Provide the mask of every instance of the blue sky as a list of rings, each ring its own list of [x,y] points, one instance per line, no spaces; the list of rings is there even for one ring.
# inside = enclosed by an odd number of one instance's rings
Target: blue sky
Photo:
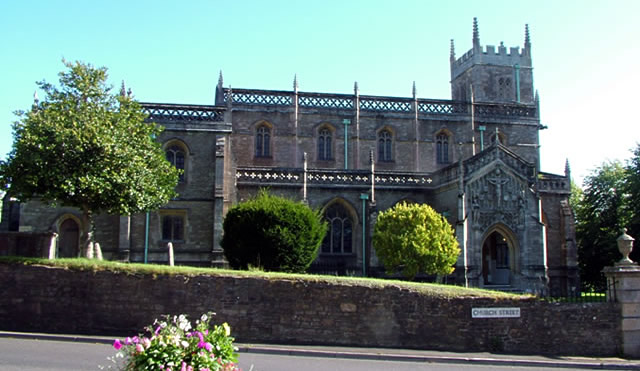
[[[471,48],[472,17],[478,17],[481,45],[523,46],[525,23],[530,25],[535,86],[541,98],[541,122],[549,128],[541,132],[542,171],[562,173],[567,157],[577,182],[605,160],[627,159],[640,139],[639,105],[640,73],[638,69],[640,29],[637,19],[640,9],[640,0],[524,1],[326,0],[318,1],[118,1],[4,1],[0,8],[0,159],[11,150],[13,110],[30,108],[37,81],[57,82],[57,73],[64,69],[60,59],[78,60],[109,68],[110,80],[117,90],[123,79],[139,101],[171,103],[213,104],[214,90],[221,70],[227,87],[290,90],[296,73],[301,91],[351,93],[356,80],[363,95],[410,96],[414,80],[420,98],[450,99],[449,44],[454,38],[457,57]]]

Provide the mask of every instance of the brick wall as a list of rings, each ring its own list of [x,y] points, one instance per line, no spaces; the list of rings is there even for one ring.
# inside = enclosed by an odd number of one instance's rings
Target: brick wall
[[[613,303],[569,304],[552,304],[533,299],[503,300],[478,297],[458,298],[435,298],[411,289],[392,284],[385,287],[354,283],[334,284],[318,279],[273,279],[252,277],[121,274],[110,272],[80,272],[45,266],[23,266],[2,263],[0,269],[3,293],[0,297],[0,329],[4,330],[119,335],[129,335],[139,332],[158,315],[185,313],[194,318],[207,311],[217,312],[217,320],[230,322],[233,334],[239,342],[321,344],[451,350],[456,351],[498,351],[512,353],[579,355],[617,355],[621,348],[620,307]],[[471,309],[478,307],[521,307],[521,318],[487,319],[471,319]]]

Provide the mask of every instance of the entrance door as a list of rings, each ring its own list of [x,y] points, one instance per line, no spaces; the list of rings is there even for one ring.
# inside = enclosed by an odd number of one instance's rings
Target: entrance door
[[[500,233],[496,231],[488,236],[483,245],[483,273],[484,283],[487,285],[509,285],[511,272],[509,251],[509,247],[506,238]]]
[[[74,257],[79,256],[79,227],[75,220],[68,218],[60,225],[59,232],[60,232],[58,242],[58,252],[57,257],[63,258]]]

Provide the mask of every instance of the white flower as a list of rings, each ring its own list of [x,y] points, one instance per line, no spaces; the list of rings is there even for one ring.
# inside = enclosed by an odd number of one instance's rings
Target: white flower
[[[201,317],[201,321],[203,321],[203,322],[207,321],[208,318],[206,314],[203,314]]]

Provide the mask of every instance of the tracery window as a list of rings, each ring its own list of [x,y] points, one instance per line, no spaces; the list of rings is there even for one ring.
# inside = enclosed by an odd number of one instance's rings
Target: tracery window
[[[443,133],[436,136],[436,153],[437,163],[442,164],[450,163],[449,158],[449,136]]]
[[[353,223],[347,210],[341,203],[334,203],[325,210],[325,218],[328,223],[329,229],[323,241],[321,251],[324,254],[353,254]]]
[[[256,130],[255,153],[255,157],[271,157],[270,141],[271,137],[270,132],[270,128],[265,124],[259,126]]]
[[[332,160],[332,134],[330,130],[324,128],[319,131],[318,138],[318,160]]]
[[[378,133],[378,161],[385,162],[389,162],[393,160],[392,153],[392,136],[389,130],[384,129]]]
[[[172,145],[165,151],[166,155],[166,159],[176,168],[181,171],[179,175],[179,181],[184,183],[185,179],[185,153],[184,149],[177,145]]]

